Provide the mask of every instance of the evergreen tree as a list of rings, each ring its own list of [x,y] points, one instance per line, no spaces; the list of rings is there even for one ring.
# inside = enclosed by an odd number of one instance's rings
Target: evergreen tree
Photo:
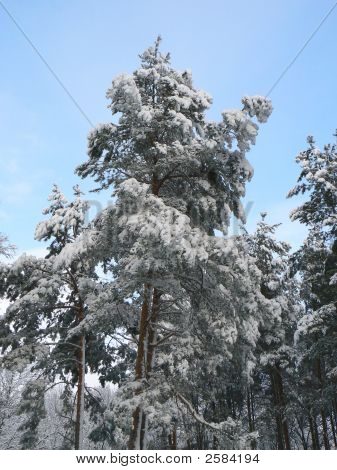
[[[307,201],[292,212],[292,218],[305,224],[309,230],[309,235],[299,251],[294,255],[294,268],[302,277],[302,297],[305,304],[306,313],[299,321],[296,336],[298,346],[299,364],[304,386],[301,392],[302,402],[307,418],[310,431],[312,448],[319,449],[322,442],[326,450],[331,448],[331,440],[336,444],[336,352],[337,348],[336,339],[336,311],[337,301],[335,283],[337,268],[337,226],[336,222],[337,154],[335,145],[326,145],[322,152],[316,145],[313,138],[309,137],[307,150],[300,153],[296,160],[301,166],[301,173],[296,186],[289,193],[290,197],[302,193],[309,195]]]
[[[296,327],[296,323],[301,311],[297,281],[291,276],[289,255],[290,247],[287,243],[277,241],[275,234],[278,224],[270,225],[265,221],[266,213],[261,213],[262,218],[254,234],[247,237],[250,245],[252,255],[256,260],[257,266],[262,273],[261,292],[267,299],[274,299],[276,307],[270,317],[265,317],[260,329],[260,336],[258,344],[259,363],[255,371],[254,383],[247,392],[247,399],[248,419],[251,427],[255,429],[256,421],[258,426],[263,422],[263,428],[261,434],[266,436],[262,440],[268,439],[267,448],[270,447],[270,420],[275,419],[275,448],[280,449],[291,449],[291,442],[288,422],[291,417],[291,398],[295,373],[295,361],[296,355],[293,338]],[[261,395],[268,397],[259,419],[253,419],[253,401],[263,399]]]
[[[15,249],[15,246],[14,245],[9,243],[8,241],[8,237],[5,235],[1,233],[0,234],[0,256],[3,256],[7,258],[11,257],[14,253]]]
[[[260,302],[267,304],[256,288],[259,275],[246,257],[246,251],[232,242],[214,236],[215,229],[226,233],[231,212],[244,221],[244,215],[240,199],[245,194],[245,185],[252,175],[252,169],[245,155],[254,142],[259,128],[253,118],[265,123],[271,111],[270,101],[258,96],[242,99],[243,109],[224,111],[220,123],[205,120],[205,113],[212,103],[209,95],[194,88],[190,72],[175,71],[170,65],[170,57],[159,52],[160,39],[141,55],[141,66],[131,75],[121,75],[114,80],[107,94],[113,115],[119,115],[118,122],[100,125],[89,134],[89,159],[76,170],[83,177],[92,176],[98,184],[97,190],[106,189],[115,190],[116,204],[104,211],[95,223],[100,234],[96,252],[114,276],[114,296],[111,300],[112,322],[127,335],[126,343],[136,356],[133,374],[126,380],[120,392],[119,417],[124,415],[127,428],[131,409],[133,414],[128,448],[146,448],[152,435],[149,418],[159,426],[170,428],[179,410],[171,404],[178,400],[189,415],[205,427],[206,422],[182,391],[186,391],[188,373],[177,367],[177,363],[190,365],[200,344],[197,335],[204,326],[201,343],[204,349],[208,338],[216,338],[216,352],[210,353],[217,358],[239,338],[242,346],[242,361],[249,362],[258,332]],[[233,427],[226,419],[223,423],[208,424],[217,434],[226,435]],[[115,305],[124,303],[129,298],[132,306],[121,313]],[[249,294],[245,300],[240,299],[240,309],[237,304],[239,291],[246,289]],[[236,264],[238,272],[230,282],[227,275]],[[162,409],[161,418],[154,419],[158,405]],[[133,314],[138,305],[139,323]],[[180,392],[178,376],[182,376],[183,385]],[[240,311],[244,313],[237,320],[232,317]],[[205,295],[195,297],[197,290]],[[229,291],[222,283],[231,284]],[[245,366],[245,375],[250,373]]]
[[[39,223],[36,230],[36,239],[49,242],[48,253],[45,259],[23,255],[14,262],[7,272],[5,286],[7,298],[12,301],[1,321],[2,366],[22,370],[29,366],[32,373],[32,380],[27,383],[23,392],[20,411],[26,415],[27,421],[20,426],[24,431],[21,441],[23,448],[33,448],[36,443],[39,421],[45,417],[44,400],[46,390],[61,382],[77,388],[74,433],[74,446],[81,449],[82,439],[84,404],[85,376],[86,366],[95,371],[102,360],[106,351],[103,335],[85,331],[81,328],[88,309],[85,299],[95,288],[97,281],[95,266],[84,253],[74,249],[75,243],[85,232],[85,214],[87,210],[87,203],[81,199],[81,193],[78,187],[74,188],[75,200],[69,203],[55,185],[49,199],[51,205],[43,212],[50,217]]]

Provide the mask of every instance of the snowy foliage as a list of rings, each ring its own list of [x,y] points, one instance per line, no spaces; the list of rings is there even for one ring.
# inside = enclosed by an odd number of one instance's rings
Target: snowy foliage
[[[155,434],[156,426],[170,428],[184,416],[204,422],[205,418],[190,403],[193,390],[199,394],[200,403],[207,403],[202,375],[206,370],[210,382],[218,383],[220,370],[223,377],[221,387],[226,390],[226,375],[234,358],[240,368],[240,381],[248,384],[256,363],[254,352],[259,336],[259,326],[265,315],[271,315],[275,305],[263,296],[259,289],[260,274],[243,241],[214,237],[215,229],[226,233],[231,212],[244,221],[241,199],[253,171],[245,155],[257,138],[258,126],[254,120],[265,123],[272,110],[270,101],[262,97],[246,97],[242,100],[243,108],[223,112],[220,123],[206,121],[205,113],[213,103],[209,95],[193,86],[191,72],[172,69],[169,56],[159,52],[159,40],[141,55],[141,66],[131,75],[124,74],[114,79],[107,93],[112,114],[117,116],[113,123],[100,125],[88,135],[88,160],[76,170],[83,177],[92,176],[98,184],[97,190],[109,188],[114,194],[116,202],[100,214],[94,224],[97,235],[95,253],[113,275],[110,322],[116,327],[115,342],[119,332],[125,336],[119,350],[128,349],[126,360],[135,355],[135,372],[130,371],[121,383],[115,410],[117,422],[127,431],[132,417],[129,447],[146,448]],[[227,427],[228,416],[222,413],[208,417],[216,433],[225,435],[233,447],[240,438],[239,423]],[[180,397],[180,409],[172,405]],[[103,290],[98,299],[107,297]],[[123,370],[122,361],[118,361],[119,369]]]
[[[297,185],[289,193],[290,197],[302,193],[307,195],[307,201],[292,212],[292,218],[304,223],[309,229],[309,235],[300,248],[293,256],[294,271],[301,277],[301,297],[305,307],[305,312],[298,322],[295,338],[297,350],[298,372],[301,378],[298,394],[303,412],[309,416],[312,448],[316,449],[320,448],[317,426],[317,420],[321,418],[323,443],[326,450],[331,448],[331,438],[328,426],[329,415],[333,442],[336,447],[336,436],[332,413],[336,413],[336,389],[335,370],[337,345],[336,340],[337,325],[336,318],[336,295],[335,282],[337,270],[336,193],[337,184],[336,145],[326,145],[322,152],[316,145],[311,135],[308,139],[309,149],[300,153],[296,160],[302,166]]]
[[[337,262],[335,145],[327,146],[321,152],[310,137],[308,149],[297,157],[302,173],[290,197],[303,192],[308,200],[292,213],[292,218],[308,225],[310,234],[298,251],[290,255],[290,245],[275,238],[278,225],[267,224],[265,212],[254,233],[226,238],[231,215],[245,222],[242,200],[254,171],[246,155],[257,140],[260,123],[266,123],[273,109],[269,99],[259,96],[243,97],[240,107],[223,111],[218,122],[205,118],[212,104],[211,96],[194,86],[191,71],[173,69],[169,55],[160,52],[160,38],[140,56],[140,67],[132,73],[116,76],[107,92],[112,122],[98,125],[88,135],[88,159],[75,170],[82,178],[93,177],[96,183],[95,191],[108,190],[114,201],[87,224],[87,205],[78,186],[74,187],[74,199],[69,202],[55,184],[42,220],[36,227],[35,238],[48,243],[48,254],[44,259],[23,255],[11,263],[0,262],[0,295],[10,303],[0,322],[1,367],[0,390],[5,399],[0,400],[0,446],[4,448],[67,449],[275,449],[306,448],[337,447],[336,357],[336,296]],[[10,246],[0,235],[0,254],[8,255]],[[88,374],[94,374],[101,387],[88,387]]]
[[[306,225],[310,228],[320,229],[324,235],[326,232],[329,237],[335,238],[337,234],[336,205],[337,203],[337,158],[336,145],[326,145],[322,151],[316,145],[314,140],[311,136],[307,138],[309,146],[307,150],[302,152],[297,156],[296,160],[301,167],[301,172],[297,184],[289,193],[288,197],[303,193],[308,193],[310,199],[294,210],[291,216],[293,220],[298,220]]]

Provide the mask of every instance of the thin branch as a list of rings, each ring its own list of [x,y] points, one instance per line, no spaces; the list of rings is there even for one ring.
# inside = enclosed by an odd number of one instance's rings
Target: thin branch
[[[196,421],[205,426],[208,427],[214,431],[218,431],[217,432],[221,431],[221,427],[220,426],[206,421],[197,413],[193,407],[193,405],[184,397],[179,393],[177,392],[176,394],[176,398],[182,402]]]

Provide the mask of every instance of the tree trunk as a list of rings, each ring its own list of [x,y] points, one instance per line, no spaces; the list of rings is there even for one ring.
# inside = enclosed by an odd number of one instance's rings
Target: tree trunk
[[[323,434],[323,440],[324,446],[326,450],[330,450],[330,444],[328,436],[327,426],[325,412],[323,408],[324,407],[321,407],[320,412],[322,424]],[[324,371],[324,362],[322,367],[322,364],[320,357],[319,356],[316,360],[316,375],[319,381],[320,390],[321,396],[323,395],[324,381],[323,377]]]
[[[152,371],[156,345],[155,345],[157,337],[157,328],[156,324],[158,316],[159,308],[159,303],[161,294],[157,288],[153,288],[151,311],[150,317],[148,318],[147,327],[147,342],[146,355],[145,368],[144,375],[148,380]],[[147,417],[143,411],[143,416],[141,430],[140,445],[140,449],[147,449],[147,441],[146,437],[147,433],[148,421]]]
[[[289,435],[288,424],[286,419],[284,415],[285,403],[285,399],[283,387],[283,382],[281,372],[279,367],[275,366],[272,370],[271,375],[272,388],[274,388],[274,400],[276,407],[277,438],[278,448],[283,449],[290,450],[291,448],[290,440]]]
[[[147,431],[147,424],[148,426],[147,417],[143,410],[142,412],[142,417],[140,429],[140,442],[139,449],[143,450],[147,448],[147,437],[146,439]]]
[[[152,289],[152,302],[150,307],[149,298],[151,291],[151,287],[147,284],[144,288],[144,297],[141,314],[139,332],[139,337],[137,354],[135,372],[135,379],[140,380],[144,378],[148,379],[152,371],[154,356],[157,331],[156,323],[158,316],[160,298],[161,294],[156,287]],[[142,418],[140,422],[141,407],[139,405],[133,413],[133,424],[129,439],[128,449],[145,449],[147,445],[146,440],[147,422],[147,418],[144,412],[142,412]],[[141,387],[135,392],[139,394],[141,391]]]
[[[177,440],[176,431],[176,427],[174,426],[172,432],[169,434],[169,438],[168,436],[170,450],[177,450]]]
[[[336,430],[337,428],[337,404],[336,399],[333,399],[332,402],[332,411],[334,420],[335,428]]]
[[[253,391],[252,387],[250,387],[250,394],[251,410],[252,422],[254,430],[256,429],[255,422],[256,422],[255,415],[255,403]]]
[[[82,334],[79,339],[79,345],[77,357],[78,363],[78,373],[77,396],[76,409],[75,432],[75,450],[81,450],[83,446],[83,434],[84,412],[84,400],[85,378],[85,336],[86,335]],[[77,318],[77,323],[79,324],[83,321],[84,317],[84,307],[81,301],[79,299]],[[78,292],[77,285],[76,286],[77,293]]]
[[[248,418],[249,432],[251,433],[255,431],[254,413],[253,404],[253,398],[252,394],[251,387],[247,387],[247,410]],[[251,449],[256,449],[256,443],[255,439],[251,439]]]
[[[157,337],[157,328],[156,324],[158,317],[159,309],[159,305],[161,294],[156,287],[153,290],[152,302],[151,315],[149,319],[148,326],[148,344],[146,360],[146,377],[148,378],[151,373],[153,365],[155,348],[155,344]]]
[[[299,422],[298,425],[300,429],[300,432],[302,444],[303,450],[307,450],[308,446],[307,445],[307,441],[306,441],[304,432],[303,425],[302,426]]]
[[[319,437],[317,423],[315,415],[313,418],[314,430],[316,442],[317,448],[319,451],[321,447],[320,445],[320,442]]]
[[[331,413],[329,417],[330,419],[330,424],[333,436],[333,439],[335,448],[337,448],[337,443],[336,432],[334,423],[333,418]]]
[[[323,432],[323,438],[324,446],[326,450],[330,450],[330,444],[328,436],[327,424],[326,419],[325,412],[323,408],[321,408],[321,416]]]
[[[147,330],[149,307],[149,295],[150,287],[147,283],[144,287],[144,295],[140,318],[138,346],[135,369],[135,380],[140,381],[144,376],[144,371],[146,348]],[[129,450],[140,449],[141,443],[142,414],[141,407],[138,405],[133,413],[132,420],[132,427],[129,438],[128,446]],[[138,394],[142,391],[139,387],[136,393]]]
[[[313,419],[311,414],[309,412],[308,420],[309,418],[309,426],[311,435],[312,445],[312,449],[314,450],[318,450],[319,448],[317,441],[316,436]]]
[[[78,374],[77,397],[76,410],[75,433],[75,450],[81,450],[83,447],[83,433],[84,411],[84,399],[85,377],[85,336],[81,335],[79,343],[79,347],[78,362],[79,360],[78,369]]]
[[[276,431],[276,445],[278,450],[284,450],[283,432],[282,423],[282,417],[280,403],[279,391],[277,386],[276,373],[274,367],[270,372],[270,379],[273,398],[274,404],[275,413]]]
[[[140,319],[138,347],[135,370],[135,379],[140,380],[148,375],[151,371],[153,364],[156,335],[156,327],[154,324],[157,319],[159,304],[160,294],[156,288],[153,289],[152,307],[151,315],[149,315],[149,299],[151,288],[147,283],[144,287],[144,297]],[[130,450],[135,449],[143,449],[146,445],[147,418],[139,405],[133,413],[132,422],[132,427],[129,438],[128,447]],[[153,195],[158,196],[160,187],[160,182],[156,173],[154,171],[152,178],[151,190]],[[140,388],[136,393],[141,393]]]
[[[251,407],[250,392],[248,387],[247,392],[247,407],[248,421],[249,431],[250,433],[254,431],[254,427],[252,418]]]
[[[291,450],[291,446],[290,441],[289,432],[287,420],[284,417],[283,420],[282,425],[284,438],[285,444],[285,449],[287,450]]]

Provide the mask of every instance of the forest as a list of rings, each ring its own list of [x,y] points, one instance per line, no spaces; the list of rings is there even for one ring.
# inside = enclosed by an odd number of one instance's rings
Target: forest
[[[54,184],[34,237],[47,246],[47,256],[18,255],[7,233],[0,234],[0,296],[8,307],[0,318],[0,449],[276,449],[337,449],[337,147],[333,142],[320,149],[311,135],[296,158],[299,174],[288,194],[294,206],[289,218],[307,227],[307,236],[297,250],[276,236],[278,224],[269,223],[269,214],[263,212],[254,232],[246,230],[243,203],[247,185],[254,176],[248,155],[273,110],[271,100],[262,96],[244,96],[239,107],[223,111],[217,122],[205,117],[212,105],[212,97],[194,86],[191,71],[174,69],[169,54],[162,52],[160,38],[139,56],[139,66],[133,73],[116,76],[106,94],[112,121],[95,126],[88,135],[86,159],[74,170],[80,178],[91,181],[93,192],[109,191],[114,201],[90,220],[88,216],[89,203],[78,184],[73,189],[73,200],[68,200],[59,186]],[[228,235],[232,215],[242,224],[239,234]]]

